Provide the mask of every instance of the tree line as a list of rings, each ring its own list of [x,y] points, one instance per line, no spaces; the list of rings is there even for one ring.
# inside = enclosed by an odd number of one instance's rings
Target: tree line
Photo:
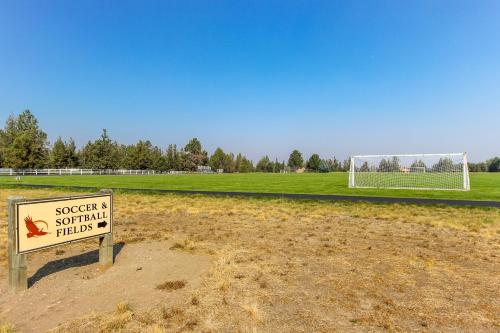
[[[150,170],[163,171],[198,171],[199,167],[208,166],[213,170],[222,170],[229,173],[234,172],[280,172],[284,170],[295,170],[303,168],[314,171],[343,171],[348,170],[348,160],[343,164],[335,159],[329,160],[321,160],[318,154],[313,154],[308,161],[304,161],[302,155],[298,150],[294,150],[287,161],[271,160],[267,155],[260,159],[256,165],[252,161],[242,154],[225,153],[219,146],[211,156],[204,150],[200,141],[196,138],[191,139],[184,147],[178,147],[174,144],[170,144],[164,150],[147,140],[141,140],[135,144],[127,145],[121,144],[111,139],[106,129],[103,129],[101,136],[93,141],[88,141],[81,149],[77,149],[75,142],[71,138],[66,141],[59,137],[51,146],[48,141],[47,135],[40,127],[37,119],[29,109],[16,116],[12,115],[7,119],[4,129],[0,131],[0,167],[18,169],[58,168],[115,169]]]
[[[474,172],[500,172],[500,157],[495,157],[493,158],[486,160],[488,161],[477,163],[468,163],[469,171]]]
[[[0,167],[18,169],[57,168],[116,169],[122,169],[168,171],[174,170],[181,171],[198,171],[199,167],[208,166],[213,170],[222,170],[227,173],[238,172],[269,172],[296,171],[296,170],[318,172],[348,171],[350,166],[349,158],[341,162],[334,157],[330,159],[323,159],[317,154],[312,154],[306,161],[299,150],[293,150],[286,162],[264,156],[255,164],[241,153],[236,155],[224,152],[222,148],[217,148],[211,156],[204,150],[200,141],[196,138],[191,139],[184,147],[178,147],[174,144],[170,144],[164,150],[147,140],[141,140],[134,144],[128,145],[120,144],[110,138],[105,128],[100,137],[93,141],[88,141],[81,149],[77,149],[75,142],[71,138],[66,141],[59,137],[51,146],[48,141],[47,135],[39,126],[38,121],[29,109],[16,116],[12,115],[7,119],[4,129],[0,131]],[[500,158],[496,157],[485,162],[469,164],[470,171],[500,171]]]

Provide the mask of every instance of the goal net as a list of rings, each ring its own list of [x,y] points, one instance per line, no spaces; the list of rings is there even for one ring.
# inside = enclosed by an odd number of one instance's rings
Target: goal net
[[[396,155],[372,155],[352,156],[350,160],[349,183],[349,187],[354,188],[381,188],[404,189],[437,190],[462,190],[467,191],[470,189],[468,168],[467,163],[467,157],[465,153],[451,153],[449,154],[418,154]]]

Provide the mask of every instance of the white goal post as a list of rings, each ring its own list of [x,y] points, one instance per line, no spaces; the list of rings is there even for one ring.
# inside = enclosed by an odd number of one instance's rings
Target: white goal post
[[[349,188],[377,188],[400,189],[435,190],[459,190],[466,191],[470,190],[470,184],[466,153],[450,153],[446,154],[411,154],[389,155],[361,155],[350,157]]]

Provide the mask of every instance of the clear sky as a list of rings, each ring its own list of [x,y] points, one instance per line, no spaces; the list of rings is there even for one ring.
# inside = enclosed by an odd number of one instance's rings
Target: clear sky
[[[183,145],[192,137],[198,137],[210,153],[218,146],[227,151],[244,153],[255,161],[263,155],[286,160],[291,150],[297,148],[307,157],[314,152],[329,158],[335,155],[343,159],[351,154],[469,152],[470,160],[479,161],[500,154],[500,1],[247,1],[39,1],[0,1],[0,122],[4,123],[8,115],[30,107],[53,142],[59,135],[66,139],[73,136],[79,146],[98,137],[102,128],[107,128],[112,138],[124,144],[147,138],[164,149],[169,142]]]

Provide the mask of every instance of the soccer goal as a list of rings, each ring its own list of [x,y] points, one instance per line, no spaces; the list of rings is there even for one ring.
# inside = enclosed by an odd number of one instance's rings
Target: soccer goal
[[[349,183],[349,188],[379,188],[402,189],[435,190],[459,190],[468,191],[470,187],[466,153],[451,153],[449,154],[417,154],[395,155],[368,155],[352,156],[350,160]]]

